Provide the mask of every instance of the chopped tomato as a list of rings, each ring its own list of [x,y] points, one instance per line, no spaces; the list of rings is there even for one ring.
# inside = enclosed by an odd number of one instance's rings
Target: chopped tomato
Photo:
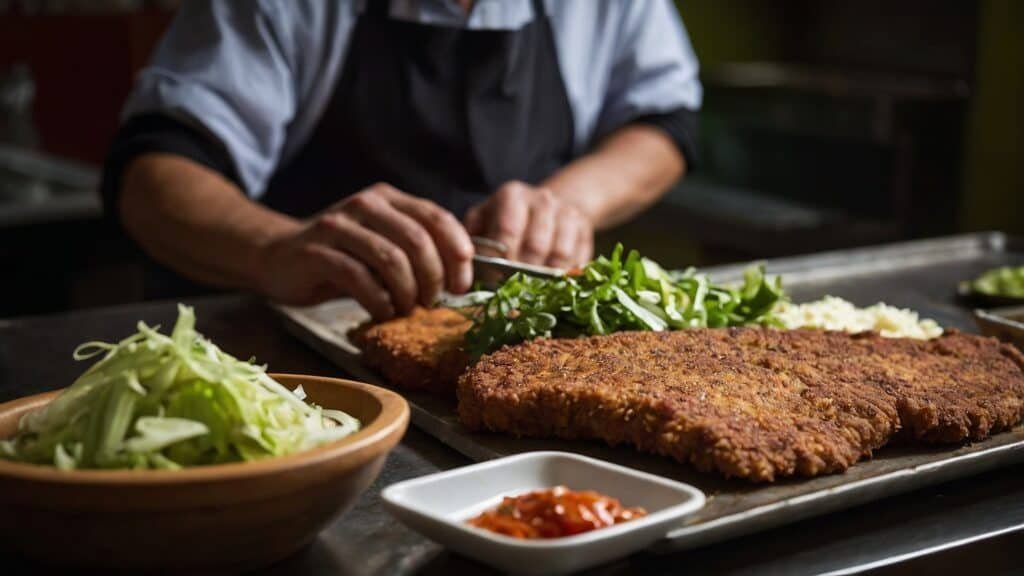
[[[625,508],[617,499],[592,491],[572,491],[562,485],[552,489],[536,491],[514,497],[505,497],[500,505],[470,520],[471,525],[516,538],[529,539],[556,538],[587,532],[645,516],[647,512],[641,508]]]

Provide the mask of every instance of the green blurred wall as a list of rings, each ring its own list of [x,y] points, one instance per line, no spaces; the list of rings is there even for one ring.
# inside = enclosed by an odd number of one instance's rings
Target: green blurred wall
[[[976,74],[966,133],[963,185],[959,226],[966,230],[1000,229],[1024,234],[1024,78],[1024,0],[980,0]],[[676,4],[684,20],[698,56],[705,67],[727,62],[759,60],[768,61],[782,59],[783,53],[785,3],[750,0],[677,0]]]
[[[683,19],[695,50],[703,67],[725,62],[780,59],[782,53],[782,22],[784,11],[780,3],[745,0],[677,0],[676,4]]]
[[[1024,234],[1024,113],[1022,109],[1024,102],[1024,0],[981,0],[980,8],[976,79],[969,119],[961,225],[969,230],[998,229]]]

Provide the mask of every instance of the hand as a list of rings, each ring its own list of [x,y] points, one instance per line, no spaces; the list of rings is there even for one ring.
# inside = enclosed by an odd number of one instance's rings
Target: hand
[[[270,242],[263,251],[263,272],[262,291],[280,302],[306,305],[345,295],[353,297],[378,321],[409,313],[416,304],[430,306],[443,288],[455,293],[465,292],[471,286],[473,246],[467,232],[454,216],[434,203],[408,195],[386,184],[376,184],[339,202],[289,234]]]
[[[503,185],[487,200],[469,210],[465,219],[466,227],[471,234],[484,236],[501,242],[509,248],[506,257],[524,262],[566,268],[583,265],[590,260],[593,252],[594,226],[585,215],[572,205],[561,200],[548,188],[531,186],[522,182],[512,181]]]

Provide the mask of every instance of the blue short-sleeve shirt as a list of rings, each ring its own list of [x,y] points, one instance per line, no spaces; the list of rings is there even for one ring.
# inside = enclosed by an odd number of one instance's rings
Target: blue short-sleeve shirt
[[[237,181],[251,198],[260,198],[277,168],[300,151],[310,138],[332,96],[332,90],[343,69],[353,28],[370,0],[195,0],[184,3],[149,63],[140,73],[123,113],[123,121],[154,113],[168,116],[215,140],[226,153]],[[572,113],[574,151],[580,155],[602,137],[637,118],[699,108],[702,95],[697,62],[681,20],[670,0],[544,0],[554,35],[558,61]],[[374,0],[390,2],[389,17],[433,25],[474,29],[516,30],[535,17],[531,0],[477,0],[468,15],[452,0]]]

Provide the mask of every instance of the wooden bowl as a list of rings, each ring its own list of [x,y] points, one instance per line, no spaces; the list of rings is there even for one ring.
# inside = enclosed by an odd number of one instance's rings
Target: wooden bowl
[[[409,408],[402,397],[390,391],[359,382],[310,376],[274,375],[275,379],[290,388],[302,385],[310,400],[324,407],[343,410],[361,420],[363,429],[344,439],[301,453],[256,462],[205,466],[176,471],[91,470],[61,471],[53,467],[0,461],[0,546],[44,563],[80,567],[170,571],[237,572],[263,566],[288,556],[312,540],[322,528],[351,505],[379,474],[388,451],[398,443],[408,426]],[[12,436],[22,415],[53,400],[59,390],[0,404],[0,439]]]

